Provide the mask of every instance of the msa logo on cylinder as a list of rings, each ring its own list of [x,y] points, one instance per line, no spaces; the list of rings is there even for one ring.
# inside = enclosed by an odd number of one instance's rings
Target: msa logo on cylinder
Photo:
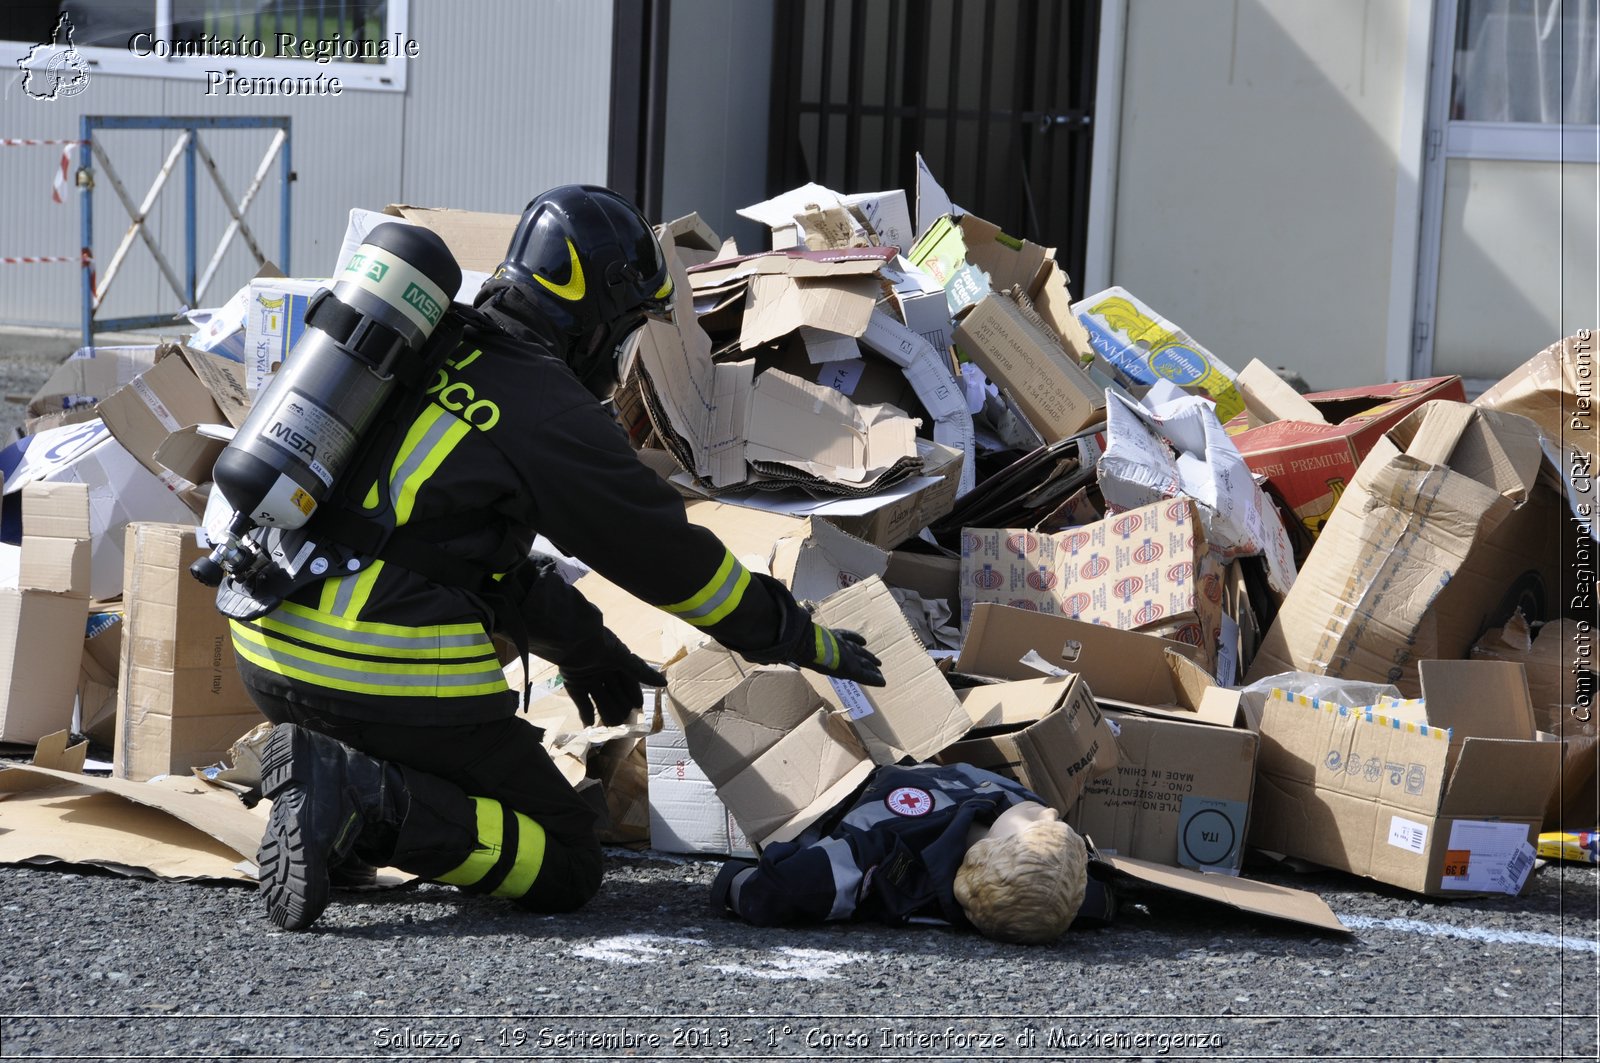
[[[305,435],[279,420],[272,423],[265,432],[275,442],[310,459],[315,459],[317,452],[316,444]]]
[[[411,283],[402,295],[404,301],[415,308],[432,325],[436,325],[443,313],[444,308],[416,283]]]

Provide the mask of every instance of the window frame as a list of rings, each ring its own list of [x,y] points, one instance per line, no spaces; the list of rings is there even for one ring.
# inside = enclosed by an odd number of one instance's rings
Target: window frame
[[[369,63],[331,61],[325,64],[302,58],[231,56],[175,56],[167,58],[135,55],[128,47],[80,46],[76,48],[94,73],[115,76],[151,77],[204,83],[211,70],[233,71],[241,78],[307,78],[321,74],[338,78],[342,89],[385,92],[405,92],[409,60],[400,55]],[[409,0],[387,0],[387,40],[409,41]],[[170,41],[172,33],[172,0],[149,0],[154,14],[152,28],[153,40]],[[9,42],[4,46],[16,55],[41,42]],[[33,65],[18,63],[25,69],[35,69]]]
[[[1451,118],[1450,109],[1454,86],[1457,33],[1462,10],[1461,0],[1438,0],[1432,14],[1429,69],[1425,84],[1419,222],[1414,290],[1408,344],[1408,372],[1413,379],[1434,374],[1434,338],[1444,221],[1444,189],[1447,165],[1451,159],[1524,161],[1559,164],[1600,162],[1600,125],[1471,121]],[[1495,381],[1472,379],[1465,381],[1470,392],[1481,390]]]

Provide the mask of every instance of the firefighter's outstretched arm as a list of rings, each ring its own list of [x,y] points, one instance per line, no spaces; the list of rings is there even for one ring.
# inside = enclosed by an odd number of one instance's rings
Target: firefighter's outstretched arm
[[[788,663],[871,686],[884,685],[880,662],[857,633],[819,625],[781,582],[747,569],[714,534],[687,521],[681,497],[635,456],[622,433],[597,403],[580,404],[536,427],[542,456],[537,474],[527,485],[539,510],[539,526],[552,541],[637,597],[706,632],[718,642],[758,663]]]

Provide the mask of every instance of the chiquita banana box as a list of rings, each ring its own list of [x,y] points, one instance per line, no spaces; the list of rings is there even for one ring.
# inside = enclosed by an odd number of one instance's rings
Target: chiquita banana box
[[[1216,401],[1218,419],[1224,423],[1244,409],[1243,401],[1235,385],[1235,372],[1171,321],[1164,318],[1123,288],[1111,287],[1073,304],[1073,311],[1088,331],[1093,350],[1138,383],[1148,384],[1164,378],[1189,389],[1197,388]]]

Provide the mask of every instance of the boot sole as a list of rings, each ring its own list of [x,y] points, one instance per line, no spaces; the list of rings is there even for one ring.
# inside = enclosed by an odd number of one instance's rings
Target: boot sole
[[[267,906],[269,918],[280,928],[293,931],[305,929],[314,923],[328,904],[330,889],[329,871],[324,855],[306,844],[306,827],[312,813],[305,789],[296,785],[295,745],[291,728],[278,727],[262,753],[262,793],[272,799],[272,810],[258,853],[259,887]]]

